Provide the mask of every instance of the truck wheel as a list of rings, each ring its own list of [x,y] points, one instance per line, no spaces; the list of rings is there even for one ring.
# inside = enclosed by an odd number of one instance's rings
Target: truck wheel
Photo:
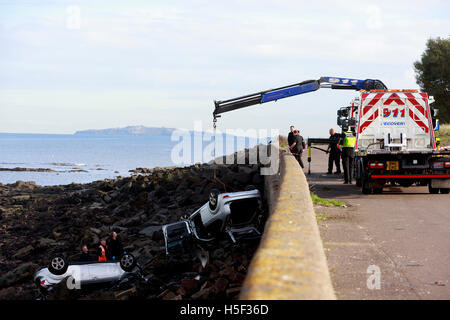
[[[361,181],[362,193],[365,194],[371,194],[372,190],[369,186],[369,185],[364,177],[362,177]]]
[[[365,194],[371,194],[372,189],[371,191],[371,189],[364,186],[362,188],[362,193]]]
[[[68,268],[68,264],[64,257],[60,255],[56,256],[54,256],[51,260],[48,266],[48,270],[53,274],[57,275],[61,275],[65,273],[66,272]]]
[[[440,193],[443,194],[449,194],[450,192],[450,188],[440,188]]]
[[[355,175],[356,177],[356,185],[357,187],[361,187],[362,185],[362,180],[361,176],[362,178],[362,173],[360,161],[358,161],[356,167],[357,174]]]
[[[439,192],[439,188],[433,188],[432,189],[431,184],[432,183],[428,184],[429,193],[432,194],[438,194]]]
[[[383,190],[383,188],[373,188],[373,193],[376,194],[382,194]]]

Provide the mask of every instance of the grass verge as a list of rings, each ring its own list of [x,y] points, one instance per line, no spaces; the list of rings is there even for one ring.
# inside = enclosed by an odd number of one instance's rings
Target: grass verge
[[[313,203],[316,204],[327,206],[345,206],[345,204],[343,201],[333,200],[326,200],[322,198],[311,192],[311,198]]]

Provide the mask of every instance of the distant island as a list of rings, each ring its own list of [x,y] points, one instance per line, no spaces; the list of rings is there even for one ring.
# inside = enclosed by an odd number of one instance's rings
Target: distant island
[[[178,130],[174,128],[156,127],[134,126],[126,126],[128,127],[120,128],[96,129],[83,130],[77,131],[73,134],[78,135],[104,135],[125,136],[135,135],[154,136],[170,136],[174,130]]]

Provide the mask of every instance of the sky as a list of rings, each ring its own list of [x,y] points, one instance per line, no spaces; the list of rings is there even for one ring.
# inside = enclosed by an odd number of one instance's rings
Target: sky
[[[414,76],[413,63],[420,58],[428,38],[450,36],[450,4],[449,0],[409,1],[267,1],[263,0],[191,1],[158,1],[130,0],[126,1],[0,0],[0,132],[25,133],[72,133],[78,130],[97,129],[135,125],[192,129],[200,120],[204,130],[211,129],[214,100],[222,100],[324,76],[380,79],[390,88],[418,88]],[[336,127],[336,109],[347,105],[358,92],[321,89],[315,92],[226,113],[217,121],[218,129],[277,129],[284,134],[293,123],[304,137],[326,137],[329,127]]]

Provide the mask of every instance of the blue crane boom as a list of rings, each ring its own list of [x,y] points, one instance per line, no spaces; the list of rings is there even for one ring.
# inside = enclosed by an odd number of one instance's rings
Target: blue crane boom
[[[342,89],[359,90],[388,89],[380,80],[367,79],[363,80],[346,78],[332,77],[322,77],[318,80],[309,80],[294,84],[243,96],[227,100],[219,101],[214,101],[215,107],[213,114],[214,118],[220,117],[219,114],[246,107],[257,104],[260,104],[285,98],[292,96],[315,91],[321,88]]]

